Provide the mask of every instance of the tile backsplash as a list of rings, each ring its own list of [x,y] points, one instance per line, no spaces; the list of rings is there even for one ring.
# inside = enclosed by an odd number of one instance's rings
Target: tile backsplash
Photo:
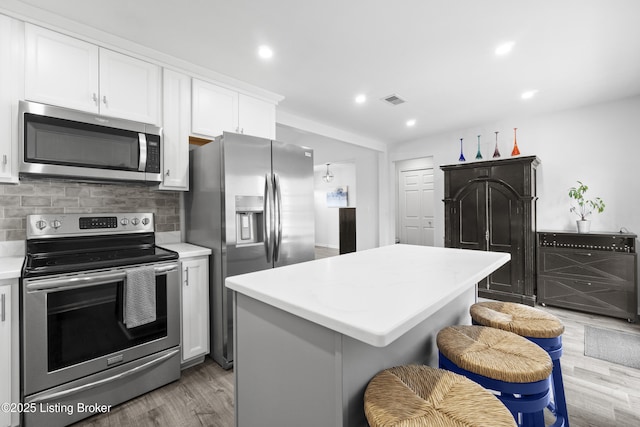
[[[180,192],[159,191],[143,185],[131,184],[102,184],[86,183],[49,179],[21,179],[18,185],[0,184],[0,241],[26,240],[26,215],[38,213],[98,213],[121,212],[155,212],[157,232],[180,231]]]

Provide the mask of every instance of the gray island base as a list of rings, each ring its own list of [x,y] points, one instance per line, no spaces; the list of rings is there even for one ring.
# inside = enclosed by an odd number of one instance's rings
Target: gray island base
[[[371,378],[381,370],[401,364],[416,363],[437,366],[436,333],[445,326],[470,323],[469,306],[476,301],[476,283],[507,262],[509,254],[405,245],[394,245],[228,278],[226,284],[234,291],[235,389],[236,427],[255,427],[315,426],[358,427],[367,425],[363,408],[363,393]]]

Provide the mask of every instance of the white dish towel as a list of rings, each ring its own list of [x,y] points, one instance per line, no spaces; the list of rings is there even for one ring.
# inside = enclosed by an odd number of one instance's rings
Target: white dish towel
[[[134,328],[140,326],[156,321],[156,288],[155,271],[153,267],[142,267],[127,270],[125,282],[124,315],[124,323],[128,329]]]

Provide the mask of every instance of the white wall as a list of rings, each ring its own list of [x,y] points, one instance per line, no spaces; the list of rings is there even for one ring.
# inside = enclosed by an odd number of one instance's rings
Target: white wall
[[[379,181],[379,175],[382,153],[376,150],[367,148],[326,137],[309,132],[302,132],[278,123],[276,130],[276,138],[281,141],[309,147],[314,150],[314,165],[323,165],[333,163],[352,164],[355,168],[355,180],[357,187],[356,227],[356,240],[357,250],[371,249],[379,246],[380,209],[381,189]]]
[[[327,184],[321,177],[326,174],[326,165],[319,165],[314,168],[315,194],[315,235],[316,245],[339,249],[339,208],[331,207],[327,207],[327,192],[334,190],[338,187],[347,187],[348,195],[348,207],[357,207],[357,198],[356,169],[354,164],[341,164],[331,163],[330,170],[335,178]]]
[[[640,179],[636,170],[640,160],[640,96],[627,99],[534,117],[511,118],[473,128],[457,130],[415,141],[391,146],[388,153],[387,173],[393,176],[394,161],[430,156],[434,159],[435,196],[437,204],[435,223],[436,229],[435,246],[443,246],[444,232],[444,216],[442,199],[444,191],[443,174],[438,165],[458,163],[460,138],[464,138],[464,152],[467,162],[474,160],[477,149],[477,135],[481,133],[481,150],[485,160],[493,154],[495,139],[494,131],[499,130],[499,147],[502,157],[509,157],[513,143],[513,128],[517,126],[517,141],[522,156],[537,155],[541,161],[538,171],[538,230],[575,230],[575,215],[569,212],[568,190],[578,179],[589,185],[588,196],[600,196],[606,204],[605,212],[592,215],[592,231],[619,231],[622,226],[635,233],[640,233]],[[393,242],[392,230],[395,219],[395,206],[389,206],[386,230],[380,239],[382,245]],[[395,182],[388,182],[389,201],[395,201]]]

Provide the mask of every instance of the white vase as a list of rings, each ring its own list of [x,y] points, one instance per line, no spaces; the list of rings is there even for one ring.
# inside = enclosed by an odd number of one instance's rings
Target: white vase
[[[589,233],[590,229],[590,220],[577,220],[576,222],[577,224],[578,232],[581,233]]]

